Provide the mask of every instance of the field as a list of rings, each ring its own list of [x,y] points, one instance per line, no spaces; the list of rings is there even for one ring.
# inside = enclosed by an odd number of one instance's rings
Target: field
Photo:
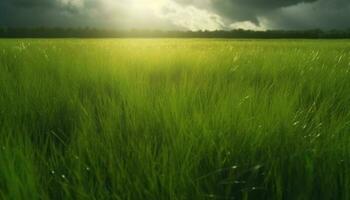
[[[0,40],[0,199],[103,199],[134,200],[239,199],[350,199],[350,40],[245,40],[165,39],[44,40]]]

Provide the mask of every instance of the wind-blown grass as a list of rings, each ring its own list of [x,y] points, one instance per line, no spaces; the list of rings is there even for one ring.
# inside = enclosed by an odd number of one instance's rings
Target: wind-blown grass
[[[137,39],[121,40],[0,40],[0,199],[212,199],[350,199],[350,43],[346,40],[331,41],[311,40],[290,41],[284,40],[254,41],[169,39],[155,40]]]

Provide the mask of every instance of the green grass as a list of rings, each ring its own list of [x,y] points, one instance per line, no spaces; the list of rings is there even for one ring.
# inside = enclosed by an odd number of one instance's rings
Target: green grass
[[[350,40],[247,40],[237,41],[233,40],[121,39],[117,40],[0,40],[0,199],[71,199],[164,200],[207,199],[350,199]]]

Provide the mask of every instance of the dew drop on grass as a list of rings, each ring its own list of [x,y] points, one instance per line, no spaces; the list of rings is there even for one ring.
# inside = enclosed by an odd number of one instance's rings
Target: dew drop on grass
[[[263,166],[261,165],[257,165],[252,169],[256,171],[258,170]]]
[[[301,121],[295,121],[293,124],[293,126],[297,126],[300,122]]]

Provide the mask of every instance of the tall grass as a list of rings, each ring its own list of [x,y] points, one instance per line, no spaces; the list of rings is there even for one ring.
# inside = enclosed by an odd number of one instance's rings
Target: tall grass
[[[116,199],[120,200],[163,199],[350,199],[350,42],[346,40],[331,41],[311,40],[290,41],[286,40],[254,41],[169,39],[155,40],[138,39],[122,40],[0,40],[0,199]]]

